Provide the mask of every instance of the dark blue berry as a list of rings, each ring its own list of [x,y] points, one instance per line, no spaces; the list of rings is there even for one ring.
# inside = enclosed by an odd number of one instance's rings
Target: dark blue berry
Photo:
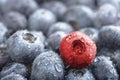
[[[47,40],[49,46],[54,50],[58,50],[59,48],[59,46],[61,41],[67,34],[61,31],[58,31],[54,33],[49,36]]]
[[[1,70],[3,66],[7,63],[11,61],[11,60],[7,52],[5,51],[7,50],[0,50],[0,70]]]
[[[92,73],[87,69],[73,69],[69,70],[67,75],[65,76],[65,80],[95,80],[95,78],[94,78]]]
[[[92,28],[83,28],[79,30],[84,33],[89,36],[89,37],[95,41],[99,40],[98,39],[98,30],[94,28],[90,27]]]
[[[120,27],[114,26],[104,26],[100,31],[98,36],[99,40],[98,38],[99,41],[98,41],[101,47],[105,47],[111,49],[118,49],[120,46],[119,41],[120,43]]]
[[[96,79],[97,80],[118,80],[118,75],[116,70],[115,67],[114,67],[112,62],[109,57],[102,56],[98,56],[99,57],[95,57],[97,58],[95,59],[93,64],[92,65],[92,71]]]
[[[17,74],[19,74],[25,77],[28,77],[29,76],[28,73],[29,75],[28,70],[25,65],[18,63],[9,63],[9,64],[3,67],[0,73],[0,77],[4,77],[4,76],[8,75],[13,72]]]
[[[49,10],[45,9],[39,9],[33,13],[29,18],[29,29],[32,30],[39,30],[43,31],[44,34],[46,34],[50,26],[51,25],[56,22],[56,18],[53,13],[52,14]]]
[[[52,51],[46,51],[48,52],[44,52],[37,57],[34,61],[32,66],[31,79],[32,80],[63,80],[64,74],[64,66],[62,61],[58,54]]]
[[[60,31],[62,31],[66,33],[67,34],[73,31],[73,30],[72,26],[67,23],[63,22],[58,22],[50,26],[50,29],[48,31],[48,36],[55,32]]]
[[[11,36],[10,37],[7,41],[7,50],[12,60],[16,62],[27,63],[31,63],[34,59],[34,58],[40,54],[40,53],[44,51],[44,44],[41,38],[41,36],[37,35],[34,33],[30,32],[26,30],[20,30],[22,31],[18,31]]]
[[[8,12],[10,13],[6,13],[4,16],[4,22],[7,26],[8,28],[14,31],[22,29],[25,29],[27,26],[27,20],[25,16],[18,12]]]
[[[20,75],[15,73],[12,73],[0,79],[3,80],[27,80],[27,79]]]
[[[65,21],[70,23],[75,29],[80,29],[80,28],[92,26],[93,23],[94,13],[89,7],[83,6],[73,6],[69,8],[64,15],[64,19]]]
[[[96,0],[97,6],[99,7],[105,4],[110,4],[114,6],[114,8],[115,6],[118,11],[119,9],[119,2],[118,4],[119,0]]]
[[[102,28],[100,27],[104,25],[109,25],[114,24],[117,20],[117,14],[118,16],[117,9],[115,7],[109,4],[106,4],[102,5],[96,13],[96,16],[94,20],[94,26],[98,28]]]
[[[58,19],[58,20],[62,20],[63,18],[64,13],[67,11],[67,8],[65,4],[60,1],[49,1],[47,2],[46,2],[43,4],[43,8],[45,8],[51,11],[55,14]]]

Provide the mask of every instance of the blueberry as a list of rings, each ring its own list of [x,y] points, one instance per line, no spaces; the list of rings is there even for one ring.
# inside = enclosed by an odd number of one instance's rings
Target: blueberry
[[[63,22],[58,22],[50,26],[50,29],[48,31],[48,36],[55,32],[60,31],[62,31],[66,33],[67,34],[73,31],[73,30],[72,26],[67,23]]]
[[[8,28],[14,31],[21,29],[25,29],[27,26],[27,20],[25,16],[18,12],[13,12],[15,11],[7,13],[4,15],[4,22],[7,26]]]
[[[103,56],[112,57],[114,54],[114,50],[113,50],[106,48],[102,48],[98,51],[97,56],[105,55]]]
[[[3,80],[27,80],[27,79],[20,75],[18,74],[12,73],[0,79]]]
[[[87,69],[73,69],[69,70],[69,71],[65,78],[67,78],[64,80],[95,80],[91,72]]]
[[[3,13],[4,6],[7,0],[0,0],[0,13]]]
[[[97,6],[99,7],[105,4],[110,4],[117,8],[119,11],[119,5],[118,1],[120,0],[96,0]]]
[[[29,26],[30,30],[39,30],[43,31],[43,32],[45,35],[48,30],[50,25],[51,25],[56,22],[56,18],[53,13],[46,9],[39,9],[36,11],[30,16],[29,21]]]
[[[64,74],[64,66],[62,61],[58,54],[52,51],[46,51],[48,52],[44,52],[37,57],[36,58],[33,63],[32,68],[31,76],[31,80],[63,80]]]
[[[115,52],[114,50],[114,55],[112,57],[113,63],[114,63],[118,73],[119,73],[119,77],[120,75],[120,60],[119,62],[120,58],[120,50],[116,50]]]
[[[70,1],[62,0],[69,6],[80,5],[84,5],[88,7],[93,8],[95,7],[95,1],[93,0],[68,0]]]
[[[98,37],[98,30],[94,28],[90,27],[92,28],[83,28],[79,30],[84,33],[89,36],[89,37],[95,41],[97,41]]]
[[[19,12],[23,14],[26,14],[26,16],[29,12],[29,10],[31,14],[32,10],[34,11],[34,8],[35,10],[38,6],[37,3],[33,0],[6,0],[6,2],[2,5],[2,9],[4,13],[9,13],[7,12],[15,11]]]
[[[112,62],[109,57],[101,56],[97,56],[99,57],[95,57],[97,58],[95,59],[93,64],[92,65],[92,70],[94,77],[95,75],[96,80],[118,80],[118,75],[116,70],[115,67],[114,67]]]
[[[61,31],[58,31],[52,34],[48,37],[47,41],[49,45],[49,47],[50,45],[52,49],[56,51],[57,49],[58,51],[59,47],[61,41],[66,35],[67,34]]]
[[[89,8],[85,6],[73,6],[69,8],[64,15],[64,19],[65,21],[70,23],[75,29],[79,29],[80,28],[92,26],[94,17],[94,12]]]
[[[18,31],[11,36],[10,37],[7,41],[7,50],[12,60],[16,62],[24,63],[28,64],[26,63],[31,63],[34,59],[34,58],[40,54],[40,53],[44,51],[44,43],[42,41],[40,36],[26,30],[20,30],[22,31]]]
[[[94,23],[95,27],[99,28],[104,25],[109,25],[114,24],[117,20],[117,14],[118,16],[117,9],[115,7],[109,4],[105,4],[103,5],[102,5],[96,13],[96,18],[95,16]]]
[[[47,1],[49,2],[46,2],[43,4],[43,8],[45,8],[51,11],[55,14],[58,19],[58,20],[62,20],[64,18],[62,18],[64,14],[67,10],[67,8],[65,4],[60,1]],[[68,2],[69,2],[69,1],[68,0]]]
[[[111,49],[118,49],[120,46],[119,41],[120,43],[120,27],[114,26],[104,26],[104,28],[103,26],[101,30],[100,28],[100,31],[98,35],[98,41],[101,47],[105,47]]]
[[[0,71],[4,65],[11,61],[11,60],[7,52],[5,51],[7,50],[0,50]]]
[[[1,22],[0,23],[0,43],[1,45],[4,41],[5,43],[6,35],[6,34],[8,30],[6,26]]]
[[[4,76],[8,75],[13,72],[17,74],[19,74],[25,77],[28,77],[28,70],[25,65],[18,63],[9,63],[9,64],[3,67],[0,73],[0,77],[4,77]]]

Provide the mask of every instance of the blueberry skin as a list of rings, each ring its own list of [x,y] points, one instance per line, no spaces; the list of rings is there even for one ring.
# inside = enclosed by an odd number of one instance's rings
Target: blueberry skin
[[[118,49],[120,46],[120,42],[119,44],[120,40],[120,27],[114,26],[105,26],[101,28],[98,35],[98,41],[102,49],[102,47],[105,47],[111,49]]]
[[[92,70],[94,77],[95,75],[96,80],[118,80],[118,76],[119,77],[115,68],[113,65],[113,64],[109,57],[101,56],[97,56],[99,57],[96,57],[93,64],[92,65]]]
[[[94,28],[91,27],[87,28],[83,28],[79,30],[87,35],[93,40],[97,42],[98,38],[98,30]]]
[[[102,5],[96,13],[96,17],[94,19],[94,26],[98,28],[101,28],[101,26],[114,24],[117,20],[117,16],[118,14],[117,9],[113,6],[109,4],[106,4]]]
[[[20,75],[18,74],[12,73],[0,79],[3,80],[27,80],[27,79]]]
[[[69,69],[67,76],[66,74],[65,80],[95,80],[95,78],[94,78],[92,73],[87,69],[71,69],[70,71]]]
[[[114,50],[113,50],[106,48],[102,48],[98,51],[97,56],[101,56],[112,57],[114,54]]]
[[[37,57],[36,58],[33,63],[32,67],[31,78],[30,80],[63,80],[64,74],[64,67],[63,62],[59,55],[56,53],[52,51],[46,51],[48,52],[44,52]]]
[[[47,9],[54,13],[58,19],[58,20],[62,20],[63,18],[64,13],[67,11],[67,6],[65,4],[60,1],[47,1],[49,2],[45,2],[42,6],[42,7]]]
[[[13,12],[6,13],[4,16],[4,22],[7,26],[9,30],[10,29],[14,31],[22,29],[25,29],[27,26],[27,20],[25,16],[18,12],[12,11]]]
[[[98,7],[99,7],[105,4],[110,4],[114,6],[114,8],[115,6],[118,11],[119,9],[119,2],[118,4],[119,0],[96,0],[96,3]]]
[[[33,61],[35,57],[39,55],[40,53],[44,51],[44,44],[41,39],[41,37],[35,34],[33,34],[33,33],[26,30],[20,30],[22,31],[18,31],[11,36],[10,37],[7,41],[7,50],[12,60],[16,62],[24,63],[28,64],[29,62],[29,64]]]
[[[62,31],[66,33],[67,34],[73,31],[73,29],[71,25],[65,22],[57,22],[49,27],[51,28],[49,29],[47,34],[48,36],[55,32],[60,31]]]
[[[89,8],[85,6],[80,5],[82,6],[78,5],[76,6],[72,6],[68,9],[64,15],[64,19],[65,21],[70,23],[74,28],[78,30],[79,29],[85,27],[87,27],[92,26],[94,17],[94,12]]]
[[[5,51],[7,50],[0,50],[0,70],[1,70],[3,66],[7,63],[9,63],[11,60],[7,52]]]
[[[119,73],[119,77],[120,75],[120,50],[117,50],[113,52],[114,54],[112,57],[113,63],[114,63],[118,73]]]
[[[56,22],[56,18],[54,14],[48,10],[46,9],[39,9],[33,13],[29,18],[29,29],[32,30],[39,30],[43,31],[43,32],[45,35],[48,30],[50,26],[51,25]]]
[[[6,26],[1,22],[0,23],[0,43],[1,45],[4,41],[5,43],[6,37],[5,36],[8,30]]]
[[[48,37],[47,41],[49,45],[49,47],[50,45],[52,49],[56,51],[57,49],[58,51],[59,47],[61,41],[67,34],[61,31],[58,31],[52,34]]]
[[[25,77],[26,77],[30,76],[28,75],[28,71],[27,67],[23,64],[17,63],[9,63],[9,64],[3,67],[0,73],[0,77],[4,77],[4,76],[8,75],[13,72],[17,74],[19,74]]]
[[[90,8],[93,8],[94,10],[95,4],[95,0],[68,0],[70,1],[63,0],[64,2],[65,3],[69,6],[80,5],[84,5]]]

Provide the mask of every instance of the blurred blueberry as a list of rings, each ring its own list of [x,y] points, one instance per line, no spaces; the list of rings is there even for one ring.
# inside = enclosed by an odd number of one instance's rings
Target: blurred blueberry
[[[62,20],[63,18],[64,13],[67,11],[67,8],[65,4],[60,1],[47,1],[49,2],[45,2],[43,5],[43,8],[45,8],[51,11],[55,14],[58,19],[58,20]],[[68,2],[69,2],[69,1],[68,0]]]
[[[112,56],[113,64],[114,62],[116,69],[117,67],[117,71],[119,74],[120,77],[120,50],[116,50],[115,52],[114,50],[114,55]]]
[[[103,47],[111,49],[119,49],[120,47],[120,27],[114,26],[110,25],[112,26],[105,26],[101,28],[99,33],[98,36],[98,41],[101,47]]]
[[[115,7],[109,4],[105,4],[103,5],[102,5],[96,13],[96,16],[94,20],[94,26],[98,28],[99,28],[104,25],[109,25],[115,23],[117,20],[117,14],[118,16],[117,9]]]
[[[64,2],[65,3],[69,6],[80,5],[84,5],[90,8],[93,8],[94,10],[95,6],[95,0],[68,0],[70,1],[63,0]]]
[[[0,50],[0,71],[4,65],[11,61],[11,60],[7,52],[5,51],[7,50]]]
[[[83,6],[73,6],[69,8],[64,15],[64,19],[65,21],[70,23],[75,29],[80,29],[80,28],[92,26],[93,23],[94,13],[89,7]]]
[[[25,16],[18,12],[13,12],[15,11],[7,13],[4,15],[4,22],[7,26],[9,30],[10,29],[14,31],[22,29],[25,29],[27,26],[27,20]]]
[[[97,56],[99,57],[95,57],[97,58],[95,59],[93,64],[92,65],[92,70],[94,77],[95,75],[96,80],[118,80],[118,76],[119,77],[115,68],[113,65],[113,64],[109,57],[101,56]]]
[[[61,41],[67,34],[61,31],[58,31],[54,33],[49,36],[47,40],[48,43],[51,48],[56,51],[57,49],[58,51],[59,47]]]
[[[73,30],[72,26],[65,22],[58,22],[50,26],[50,29],[48,31],[48,36],[55,32],[60,31],[62,31],[66,33],[67,34],[73,31]]]
[[[12,73],[0,79],[3,80],[27,80],[27,79],[20,75],[18,74]]]
[[[5,43],[6,35],[6,34],[8,30],[6,26],[1,22],[0,23],[0,43],[1,45],[4,41]]]
[[[115,6],[118,11],[119,9],[119,0],[95,0],[97,4],[98,8],[99,7],[105,4],[110,4],[114,6],[114,8]]]
[[[41,36],[37,35],[34,33],[30,32],[26,30],[20,30],[22,31],[18,31],[11,36],[10,37],[7,41],[7,50],[12,60],[16,62],[26,63],[30,63],[29,64],[33,61],[35,57],[39,55],[40,53],[44,51],[44,43],[42,41]]]
[[[4,76],[8,75],[13,72],[17,74],[19,74],[25,77],[26,77],[30,76],[28,74],[28,70],[25,65],[18,63],[9,63],[9,64],[3,67],[0,73],[0,77],[4,77]]]
[[[98,30],[94,28],[91,27],[87,28],[83,28],[79,30],[84,33],[90,37],[92,39],[97,42],[98,38]]]
[[[71,69],[71,71],[70,69],[68,73],[65,77],[66,79],[64,80],[95,80],[94,77],[91,72],[87,69]]]
[[[36,10],[37,7],[38,9],[38,4],[33,0],[6,0],[6,3],[4,0],[4,3],[1,8],[2,8],[3,12],[6,13],[13,11],[17,11],[23,14],[29,15],[30,13]]]
[[[26,8],[25,15],[29,17],[29,16],[39,8],[39,6],[35,0],[29,0],[27,4],[28,4]]]
[[[32,68],[31,76],[31,80],[63,80],[64,74],[64,66],[62,61],[58,54],[52,51],[46,51],[48,52],[44,52],[37,57],[36,58],[33,63]]]
[[[103,56],[112,57],[114,54],[114,50],[113,50],[106,48],[102,48],[98,51],[97,56]]]
[[[43,32],[45,35],[51,25],[56,22],[56,18],[53,13],[52,14],[49,10],[45,9],[39,9],[36,11],[30,16],[29,21],[29,29],[32,30],[39,30],[43,31]]]
[[[7,0],[0,0],[0,13],[2,13],[3,15],[4,6]]]

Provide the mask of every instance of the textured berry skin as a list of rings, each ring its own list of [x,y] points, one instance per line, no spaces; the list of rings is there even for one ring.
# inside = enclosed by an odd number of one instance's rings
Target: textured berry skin
[[[22,29],[26,29],[27,25],[27,21],[26,17],[22,14],[18,12],[13,11],[6,13],[4,16],[4,22],[7,26],[9,30],[10,29],[14,31]]]
[[[0,73],[0,77],[4,77],[4,76],[8,75],[13,72],[17,74],[19,74],[25,77],[26,77],[30,76],[28,75],[28,71],[27,67],[23,64],[17,63],[10,63],[8,64],[2,68],[1,72]]]
[[[1,80],[27,80],[27,79],[20,75],[15,73],[12,73],[0,79]]]
[[[59,55],[56,53],[52,51],[47,51],[45,52],[44,52],[37,57],[36,58],[33,63],[32,67],[31,78],[30,80],[63,80],[64,74],[64,67],[63,62]]]
[[[96,53],[96,47],[95,42],[91,40],[88,36],[83,33],[79,32],[75,31],[77,32],[73,32],[68,35],[65,37],[63,39],[60,44],[60,52],[63,59],[66,63],[68,63],[69,66],[73,68],[84,68],[90,65],[93,61],[95,57]]]
[[[101,56],[97,56],[99,57],[96,57],[92,65],[92,69],[91,67],[94,77],[95,75],[96,80],[119,80],[118,77],[119,77],[115,68],[111,60],[110,61],[110,57]]]
[[[12,36],[8,38],[7,43],[7,49],[8,53],[13,61],[23,63],[27,63],[25,64],[30,63],[34,60],[34,58],[44,51],[44,45],[43,40],[41,36],[34,32],[32,32],[25,30],[20,30],[22,31],[18,31],[12,35]]]
[[[87,69],[71,69],[70,71],[69,69],[67,76],[66,74],[65,80],[95,80],[95,78],[94,78],[92,73]]]

